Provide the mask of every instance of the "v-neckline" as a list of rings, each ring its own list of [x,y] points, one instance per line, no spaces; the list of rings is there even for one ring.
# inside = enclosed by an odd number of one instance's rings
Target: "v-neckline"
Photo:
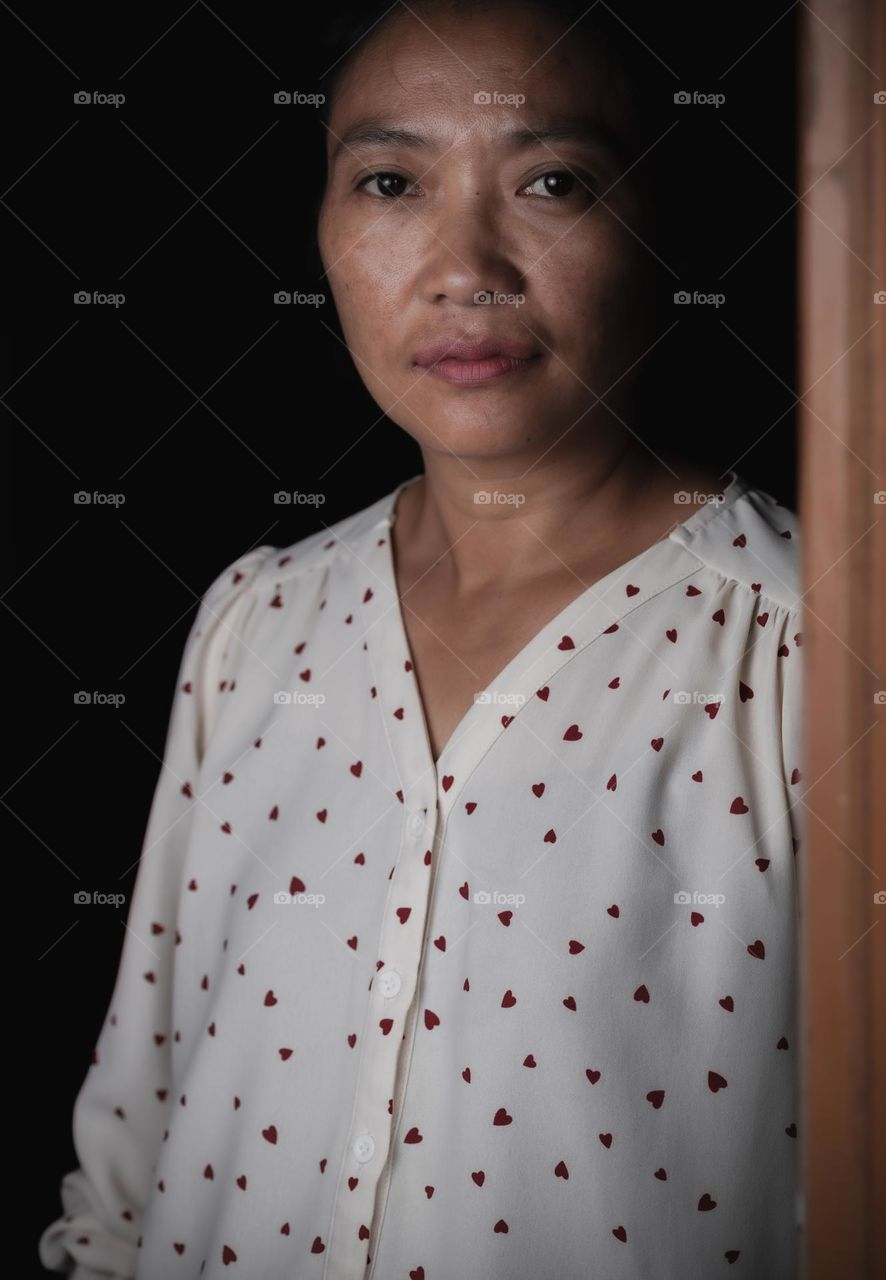
[[[614,630],[628,613],[694,571],[699,562],[684,545],[697,530],[728,508],[749,489],[747,483],[733,469],[720,502],[703,505],[663,536],[582,590],[538,630],[488,683],[460,718],[435,759],[425,707],[405,623],[396,574],[393,539],[398,498],[405,489],[424,477],[423,471],[399,483],[386,497],[378,523],[386,528],[384,568],[394,600],[393,611],[400,649],[406,656],[412,669],[415,715],[423,733],[425,757],[447,793],[455,777],[456,761],[466,762],[465,753],[458,749],[469,731],[484,717],[487,731],[476,759],[490,746],[499,732],[506,728],[529,698],[544,690],[544,681],[551,679],[564,663],[604,632]],[[625,576],[641,577],[637,571],[659,555],[664,569],[669,556],[674,560],[673,570],[637,593],[628,592],[622,602],[613,597],[613,590]],[[495,717],[491,700],[483,696],[493,692],[502,697],[511,686],[523,701],[515,705],[513,716]],[[568,634],[589,614],[590,623],[580,645]],[[561,644],[553,645],[559,635]]]

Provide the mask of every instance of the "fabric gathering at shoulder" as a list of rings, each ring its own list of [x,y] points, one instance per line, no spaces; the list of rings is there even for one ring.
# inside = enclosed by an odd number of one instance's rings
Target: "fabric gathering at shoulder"
[[[707,509],[674,530],[670,536],[725,578],[731,580],[782,607],[797,608],[801,598],[800,530],[797,515],[763,490],[744,486],[734,501],[723,507]]]
[[[774,771],[777,759],[796,849],[801,839],[804,741],[804,691],[803,687],[801,533],[797,514],[768,493],[741,481],[733,501],[703,509],[673,531],[671,537],[695,555],[699,561],[754,605],[747,611],[748,633],[745,648],[746,670],[760,670],[762,678],[772,680],[775,713],[770,732],[776,736],[779,752],[764,765]]]
[[[365,539],[370,532],[382,523],[389,503],[390,494],[386,494],[363,508],[287,546],[275,549],[276,555],[268,558],[262,568],[261,583],[270,586],[284,583],[292,577],[318,567],[326,567],[338,556],[362,555],[365,549]]]
[[[227,690],[232,676],[225,671],[231,666],[236,646],[243,646],[245,629],[262,585],[263,572],[280,553],[278,547],[263,545],[241,556],[218,574],[202,597],[193,627],[186,643],[179,688],[193,693],[197,700],[197,760],[202,759],[215,723],[214,714],[220,696]]]

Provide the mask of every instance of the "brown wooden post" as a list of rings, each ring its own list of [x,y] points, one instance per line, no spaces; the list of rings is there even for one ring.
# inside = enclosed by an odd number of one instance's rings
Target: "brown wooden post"
[[[804,1182],[803,1280],[870,1280],[886,1274],[886,976],[886,903],[875,896],[886,891],[886,500],[886,438],[886,292],[886,228],[886,103],[875,96],[886,89],[886,6],[876,0],[810,0],[802,6],[799,60],[799,271],[800,505],[805,531],[807,703],[806,834],[799,856],[803,905],[801,1047],[803,1094],[800,1135]]]

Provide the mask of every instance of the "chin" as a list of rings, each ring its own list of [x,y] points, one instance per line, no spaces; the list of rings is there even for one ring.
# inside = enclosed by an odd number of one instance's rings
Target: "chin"
[[[464,408],[457,412],[441,413],[439,406],[429,406],[416,411],[419,416],[400,419],[399,423],[422,447],[432,451],[450,451],[460,457],[487,460],[511,458],[533,441],[541,441],[537,416],[527,414],[525,404],[517,417],[510,406],[488,405],[483,408]],[[547,424],[553,440],[558,433]]]

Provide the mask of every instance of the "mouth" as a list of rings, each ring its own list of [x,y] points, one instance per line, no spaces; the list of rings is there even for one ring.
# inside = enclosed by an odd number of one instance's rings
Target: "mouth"
[[[413,365],[430,375],[455,385],[472,386],[482,384],[534,368],[542,357],[530,344],[520,340],[500,338],[488,338],[480,340],[455,339],[442,341],[416,352],[413,357]]]

